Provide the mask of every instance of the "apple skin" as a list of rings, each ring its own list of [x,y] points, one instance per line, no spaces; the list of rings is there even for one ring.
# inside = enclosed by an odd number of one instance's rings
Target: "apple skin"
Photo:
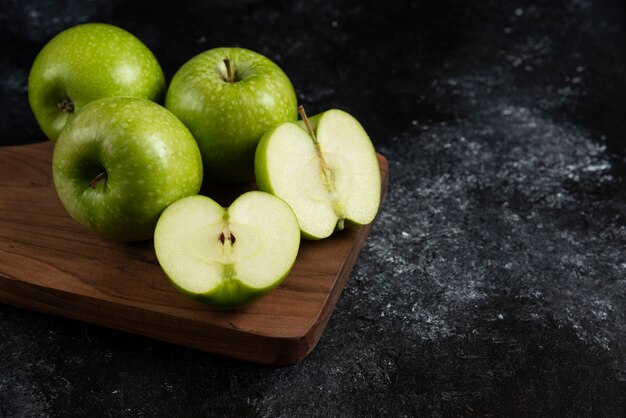
[[[201,293],[193,293],[181,287],[168,275],[169,280],[177,290],[186,296],[203,304],[213,308],[224,310],[231,310],[240,309],[249,305],[265,296],[282,283],[282,281],[289,275],[289,271],[272,285],[262,289],[259,289],[249,286],[235,277],[228,280],[223,280],[221,284],[216,288],[209,292]]]
[[[192,298],[204,304],[215,308],[227,310],[228,309],[239,309],[248,305],[259,299],[271,291],[284,279],[285,275],[276,285],[265,289],[261,292],[249,286],[238,280],[226,280],[214,291],[202,294],[196,294],[190,293],[176,286],[178,290]]]
[[[55,142],[70,116],[88,103],[99,98],[115,96],[129,96],[143,98],[154,101],[162,100],[165,90],[165,80],[161,67],[152,53],[140,40],[125,30],[108,24],[96,23],[89,23],[76,26],[61,32],[48,42],[38,54],[32,66],[28,81],[29,104],[39,125],[49,139]],[[70,100],[72,109],[61,110],[63,100]]]
[[[264,132],[274,124],[297,120],[297,102],[294,88],[285,73],[270,59],[251,50],[240,48],[216,48],[197,55],[183,65],[174,76],[167,91],[165,106],[189,128],[199,145],[203,159],[206,179],[218,183],[238,183],[254,180],[254,155],[257,144]],[[235,82],[227,82],[225,58],[230,60]]]
[[[188,129],[171,113],[156,103],[144,99],[124,97],[112,97],[91,102],[73,116],[59,137],[53,152],[53,179],[59,197],[68,213],[81,224],[100,235],[114,240],[131,241],[151,239],[160,214],[169,204],[183,197],[197,194],[202,184],[202,163],[198,147]],[[106,176],[95,183],[93,188],[90,183],[105,171]]]

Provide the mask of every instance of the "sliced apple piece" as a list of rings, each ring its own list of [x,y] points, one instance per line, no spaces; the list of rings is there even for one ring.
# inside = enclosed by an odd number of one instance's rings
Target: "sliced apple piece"
[[[154,237],[155,250],[159,263],[174,286],[183,293],[208,305],[221,308],[236,308],[244,306],[263,296],[280,284],[290,271],[296,259],[300,240],[299,226],[294,211],[282,200],[264,192],[254,191],[240,195],[227,210],[206,196],[192,196],[178,200],[165,210],[158,221]]]
[[[381,183],[380,171],[375,150],[369,137],[359,122],[349,114],[341,110],[333,109],[308,119],[302,109],[303,120],[296,123],[283,123],[267,131],[261,139],[255,155],[255,172],[257,184],[261,190],[274,194],[287,202],[292,208],[298,219],[303,237],[309,239],[321,239],[330,236],[334,230],[343,228],[346,223],[350,225],[364,225],[372,222],[378,211],[380,203]]]

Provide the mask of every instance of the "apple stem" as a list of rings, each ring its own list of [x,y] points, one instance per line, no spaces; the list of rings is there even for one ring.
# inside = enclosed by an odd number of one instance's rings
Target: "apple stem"
[[[224,61],[223,59],[226,68],[227,74],[227,80],[229,83],[233,83],[234,81],[234,79],[231,66],[230,61],[228,58],[224,58]]]
[[[90,181],[89,185],[92,189],[96,189],[96,187],[99,181],[106,178],[107,177],[107,173],[105,172],[100,172],[95,178]]]
[[[298,106],[298,111],[306,127],[308,132],[316,145],[318,144],[318,142],[316,136],[308,118],[304,108],[303,105],[299,105],[301,106]]]
[[[74,112],[74,105],[72,101],[67,97],[65,97],[57,103],[58,108],[62,111],[67,113],[71,113]]]
[[[338,221],[336,228],[338,230],[343,230],[345,227],[345,220],[342,218],[341,217]]]

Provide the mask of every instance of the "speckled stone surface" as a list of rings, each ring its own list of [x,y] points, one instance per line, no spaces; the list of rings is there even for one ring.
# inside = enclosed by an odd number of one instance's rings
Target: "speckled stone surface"
[[[56,33],[79,22],[102,21],[116,24],[136,34],[152,49],[169,79],[190,56],[215,46],[238,45],[254,49],[274,59],[287,72],[310,115],[334,106],[350,111],[364,124],[376,146],[390,160],[390,186],[386,202],[317,348],[299,365],[280,368],[263,367],[102,328],[0,305],[0,416],[507,416],[625,416],[626,408],[626,5],[618,0],[378,2],[270,1],[167,2],[113,1],[14,1],[0,5],[0,145],[23,144],[44,140],[27,105],[27,73],[38,50]]]

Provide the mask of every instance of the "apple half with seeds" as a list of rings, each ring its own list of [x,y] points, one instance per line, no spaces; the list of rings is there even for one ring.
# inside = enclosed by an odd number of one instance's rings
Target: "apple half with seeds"
[[[352,116],[344,111],[333,109],[310,118],[306,117],[304,110],[299,107],[302,121],[277,125],[266,132],[260,141],[255,156],[255,171],[257,183],[260,189],[278,196],[290,205],[298,219],[303,238],[312,239],[322,239],[328,237],[336,230],[349,226],[366,225],[373,221],[379,209],[381,190],[380,170],[375,150],[369,137],[359,122]]]
[[[242,307],[265,295],[281,283],[291,270],[299,250],[300,234],[297,219],[291,208],[281,199],[264,192],[252,191],[243,194],[234,201],[229,208],[224,208],[208,197],[199,195],[183,198],[170,205],[163,213],[159,220],[155,231],[154,242],[157,258],[162,268],[175,287],[185,295],[216,308],[237,308]]]

